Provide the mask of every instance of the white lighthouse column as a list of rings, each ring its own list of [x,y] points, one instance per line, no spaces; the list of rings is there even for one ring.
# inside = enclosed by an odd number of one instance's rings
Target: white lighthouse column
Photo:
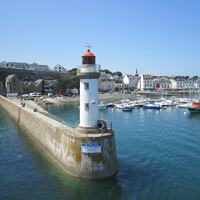
[[[80,79],[80,125],[78,126],[85,127],[97,127],[97,122],[99,117],[98,98],[98,79]]]
[[[100,131],[97,128],[99,116],[98,99],[98,79],[100,75],[100,65],[96,65],[95,62],[95,58],[94,54],[90,52],[89,48],[86,53],[82,56],[82,65],[77,67],[77,75],[79,76],[80,80],[80,123],[78,128],[79,132],[86,133],[96,133]]]

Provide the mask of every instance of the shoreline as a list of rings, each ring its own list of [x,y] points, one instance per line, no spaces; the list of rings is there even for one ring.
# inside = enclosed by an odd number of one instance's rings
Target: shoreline
[[[181,96],[185,96],[189,95],[189,92],[181,91],[169,91],[165,93],[161,92],[157,92],[143,91],[137,91],[139,92],[135,92],[130,94],[119,93],[121,92],[109,93],[99,94],[99,102],[104,100],[115,99],[117,100],[126,99],[137,97],[153,97],[157,96],[162,97]],[[79,102],[80,100],[80,98],[66,97],[57,99],[48,97],[46,97],[46,102],[55,103],[66,103]]]

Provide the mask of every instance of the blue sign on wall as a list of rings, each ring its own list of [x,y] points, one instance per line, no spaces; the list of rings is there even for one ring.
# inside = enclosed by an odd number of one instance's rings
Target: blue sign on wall
[[[101,143],[82,143],[82,153],[101,153]]]

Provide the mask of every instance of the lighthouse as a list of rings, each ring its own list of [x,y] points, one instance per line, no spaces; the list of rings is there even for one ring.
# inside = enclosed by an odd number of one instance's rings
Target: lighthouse
[[[80,80],[80,118],[79,131],[81,132],[85,132],[85,131],[93,133],[98,132],[97,128],[98,118],[99,120],[98,95],[98,79],[100,76],[100,65],[96,65],[95,60],[95,55],[88,49],[86,53],[82,56],[82,65],[77,67],[77,75],[79,76]]]
[[[73,170],[72,175],[82,179],[95,180],[100,180],[107,179],[111,177],[116,175],[118,171],[116,150],[114,132],[112,129],[112,122],[105,120],[110,123],[110,128],[108,124],[107,128],[105,132],[102,132],[97,126],[99,118],[98,95],[98,79],[100,75],[100,65],[97,65],[95,61],[96,57],[88,48],[87,52],[82,56],[82,65],[77,67],[77,74],[80,79],[80,124],[76,129],[73,138],[74,151],[72,157],[74,156],[76,165]]]

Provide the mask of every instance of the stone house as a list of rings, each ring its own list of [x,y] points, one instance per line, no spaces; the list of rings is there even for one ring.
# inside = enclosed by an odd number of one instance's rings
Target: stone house
[[[7,93],[18,93],[22,92],[19,90],[22,90],[22,86],[19,84],[21,83],[18,77],[14,74],[12,75],[10,75],[6,77],[5,85],[7,89]]]
[[[43,92],[44,90],[44,83],[43,79],[39,79],[34,82],[29,82],[20,80],[14,73],[13,75],[6,76],[6,80],[5,84],[7,91],[7,93],[16,93],[20,94],[23,93],[39,92]]]

